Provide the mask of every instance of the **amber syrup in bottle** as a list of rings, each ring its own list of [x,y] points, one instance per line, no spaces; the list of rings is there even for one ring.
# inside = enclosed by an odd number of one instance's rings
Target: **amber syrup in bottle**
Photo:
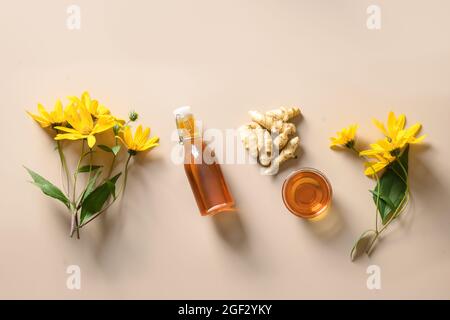
[[[184,149],[184,168],[200,212],[202,216],[213,215],[225,211],[235,211],[235,203],[227,185],[219,164],[215,158],[213,153],[203,141],[201,133],[199,133],[195,123],[195,119],[189,107],[182,107],[175,110],[176,123],[181,143]],[[205,154],[210,155],[209,159],[204,159]]]

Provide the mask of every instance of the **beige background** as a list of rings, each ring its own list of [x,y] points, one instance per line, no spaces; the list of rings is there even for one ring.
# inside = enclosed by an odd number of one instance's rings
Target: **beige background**
[[[366,9],[373,1],[271,1],[267,0],[187,1],[54,1],[1,1],[0,20],[1,58],[1,157],[0,298],[279,298],[294,299],[317,298],[450,298],[449,134],[450,100],[450,41],[449,1],[375,1],[382,7],[382,30],[373,32],[366,28]],[[23,111],[35,110],[37,102],[52,106],[55,99],[87,91],[123,116],[133,107],[161,139],[161,146],[132,165],[126,199],[83,232],[81,241],[68,238],[68,221],[61,205],[49,199],[29,183],[22,165],[27,165],[53,181],[60,181],[59,162],[50,139]],[[171,110],[188,103],[209,128],[234,128],[247,120],[247,109],[299,104],[305,114],[298,127],[302,140],[303,155],[275,178],[260,176],[257,168],[247,165],[222,166],[240,210],[237,215],[200,218],[182,167],[171,162],[173,120]],[[373,117],[384,119],[390,109],[406,113],[410,123],[421,121],[430,147],[414,147],[411,154],[413,203],[410,212],[391,228],[372,257],[351,264],[348,251],[360,233],[374,224],[374,206],[367,191],[374,183],[362,175],[362,162],[348,154],[329,151],[327,138],[346,124],[357,122],[365,143],[380,136],[369,120]],[[323,223],[310,224],[286,212],[279,194],[283,180],[295,167],[312,166],[326,173],[334,186],[334,209]],[[73,263],[82,267],[82,290],[73,292],[66,288],[66,268]],[[66,7],[73,2],[81,7],[82,23],[79,32],[66,29]],[[382,290],[369,291],[366,287],[366,268],[373,263],[381,267]]]

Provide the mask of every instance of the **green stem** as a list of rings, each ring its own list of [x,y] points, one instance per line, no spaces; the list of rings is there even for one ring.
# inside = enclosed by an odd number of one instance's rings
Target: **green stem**
[[[92,221],[99,216],[113,205],[118,198],[122,196],[123,197],[126,187],[128,175],[128,168],[132,155],[130,154],[127,159],[125,166],[124,173],[124,179],[120,189],[115,199],[112,201],[102,209],[89,219],[81,225],[80,224],[80,228],[84,227],[86,225],[90,222]]]
[[[77,183],[78,173],[82,160],[84,156],[84,138],[82,141],[81,151],[80,155],[74,175],[73,199],[73,207],[75,208],[77,207],[76,200],[76,189]],[[76,229],[77,233],[77,237],[79,238],[79,234],[78,215],[78,210],[75,209],[75,210],[72,215],[71,232],[71,237]]]
[[[82,160],[84,156],[84,138],[82,141],[82,146],[80,156],[77,164],[75,173],[74,174],[74,181],[73,198],[73,204],[76,205],[76,189],[77,183],[78,173]]]
[[[116,159],[117,158],[116,154],[113,154],[113,158],[107,175],[106,178],[106,180],[110,178],[115,165]],[[117,147],[118,142],[117,135],[115,138],[115,144]]]
[[[391,168],[394,172],[403,182],[404,183],[407,185],[407,182],[403,176],[398,172],[397,171],[394,167],[391,167]],[[407,173],[406,176],[407,178]]]
[[[376,201],[375,220],[375,227],[376,225],[375,231],[378,235],[378,213],[380,194],[380,181],[378,176],[375,170],[371,164],[370,167],[372,170],[376,179],[377,183],[377,196]],[[350,149],[357,153],[358,157],[360,153],[353,145],[352,145]],[[367,160],[369,160],[365,157],[363,157]]]
[[[93,156],[92,148],[90,148],[90,151],[84,154],[82,158],[89,154],[89,167],[88,178],[87,178],[85,187],[81,193],[78,196],[76,201],[77,207],[76,206],[77,211],[80,209],[81,205],[81,201],[84,196],[85,193],[91,177],[92,175]]]
[[[397,162],[400,166],[404,174],[405,174],[406,180],[406,182],[404,178],[403,180],[407,186],[408,185],[407,181],[408,179],[408,173],[406,169],[400,160],[397,158],[396,162],[397,160]]]
[[[57,144],[57,148],[61,164],[61,165],[66,176],[66,188],[67,186],[66,194],[69,198],[70,192],[70,187],[72,180],[71,182],[70,174],[68,168],[67,163],[63,150],[62,151],[61,141],[57,140],[56,142]]]
[[[378,176],[372,166],[371,164],[370,168],[371,167],[373,171],[377,181],[377,190],[376,207],[376,211],[375,209],[376,215],[375,213],[376,220],[375,218],[376,226],[376,231],[378,234],[378,210],[379,206],[380,192],[380,180]]]
[[[366,251],[369,256],[371,252],[377,239],[378,239],[382,232],[386,230],[386,229],[395,218],[401,213],[405,206],[409,197],[407,192],[406,192],[399,205],[388,221],[386,223],[376,234],[376,235],[369,246],[367,251]]]
[[[125,167],[124,180],[122,185],[121,192],[124,193],[125,191],[126,186],[127,182],[128,174],[128,166],[132,156],[130,153],[126,162]]]
[[[377,173],[376,172],[372,165],[369,166],[372,170],[377,182],[377,195],[376,199],[375,218],[375,236],[368,247],[367,254],[371,254],[370,253],[375,243],[379,236],[382,231],[378,231],[378,212],[380,196],[380,180]],[[359,156],[360,152],[354,148],[354,145],[350,148],[354,151],[355,151]],[[367,157],[363,157],[369,162],[367,163],[371,163]]]
[[[86,185],[86,188],[88,184],[91,177],[92,170],[93,158],[93,154],[94,153],[90,152],[89,155],[89,168],[88,177]],[[92,150],[90,147],[90,150],[91,152]]]

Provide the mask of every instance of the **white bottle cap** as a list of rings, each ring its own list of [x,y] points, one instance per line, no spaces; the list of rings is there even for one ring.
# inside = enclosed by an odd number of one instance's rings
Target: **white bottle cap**
[[[177,116],[183,117],[187,115],[191,115],[191,107],[189,106],[183,106],[174,110],[173,113],[176,117]]]

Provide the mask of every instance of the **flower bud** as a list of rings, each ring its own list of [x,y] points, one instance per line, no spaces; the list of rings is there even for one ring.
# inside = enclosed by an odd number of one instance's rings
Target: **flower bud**
[[[137,120],[138,119],[138,115],[135,111],[131,111],[129,114],[129,120],[133,122]]]
[[[118,135],[120,130],[120,126],[117,124],[116,123],[113,127],[113,131],[115,136],[116,136]]]

